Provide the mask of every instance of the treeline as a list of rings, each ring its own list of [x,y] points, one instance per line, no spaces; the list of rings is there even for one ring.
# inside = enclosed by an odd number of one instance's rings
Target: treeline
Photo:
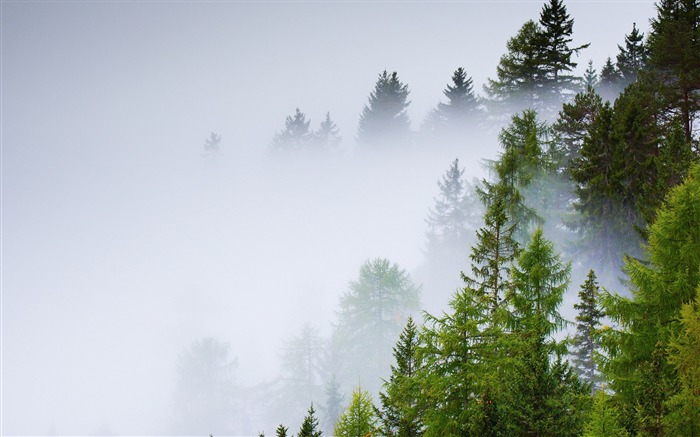
[[[250,421],[257,413],[262,421],[287,424],[304,417],[298,436],[336,436],[561,435],[612,436],[637,435],[700,435],[700,172],[697,122],[700,111],[700,3],[687,0],[661,0],[646,41],[634,24],[615,61],[608,59],[598,76],[590,64],[585,77],[574,77],[572,57],[587,46],[570,47],[573,24],[562,1],[551,0],[543,6],[539,22],[528,21],[508,43],[508,52],[500,60],[497,77],[485,86],[486,99],[475,95],[465,71],[458,68],[444,93],[448,100],[432,112],[421,133],[439,139],[487,126],[505,125],[499,132],[500,156],[488,165],[491,177],[470,184],[456,159],[438,183],[439,195],[428,215],[426,262],[462,271],[462,284],[441,314],[424,313],[420,324],[412,317],[418,309],[420,288],[400,266],[381,258],[366,261],[340,300],[332,334],[324,339],[309,324],[287,342],[281,354],[282,372],[278,380],[250,389],[232,388],[216,407],[227,405],[226,423]],[[382,72],[362,113],[356,139],[359,147],[410,144],[414,139],[406,112],[408,90],[395,73]],[[339,131],[328,115],[317,131],[311,131],[304,114],[298,109],[272,143],[278,150],[333,149],[340,144]],[[574,270],[588,272],[579,287],[576,322],[565,321],[560,309]],[[225,345],[212,341],[195,343],[188,353],[218,356],[214,370],[201,373],[205,379],[231,365]],[[183,376],[179,401],[184,414],[210,414],[212,406],[186,390],[197,371]],[[598,285],[600,273],[627,276],[626,293],[619,294]],[[468,270],[458,255],[471,245]],[[280,424],[275,435],[288,436],[289,429]],[[569,242],[559,251],[551,240]],[[209,382],[221,388],[229,379]],[[567,338],[563,332],[575,327],[575,334]],[[348,405],[343,393],[352,390]]]

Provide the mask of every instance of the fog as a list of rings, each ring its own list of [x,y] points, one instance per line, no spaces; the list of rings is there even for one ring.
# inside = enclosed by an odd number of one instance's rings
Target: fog
[[[397,71],[410,90],[409,116],[414,132],[439,101],[453,71],[462,65],[473,79],[478,95],[487,78],[494,76],[506,42],[527,19],[537,19],[542,2],[138,2],[2,1],[2,435],[90,434],[157,435],[171,433],[178,356],[195,340],[210,336],[227,342],[238,364],[233,373],[237,385],[248,387],[277,378],[281,347],[308,322],[329,336],[340,298],[364,261],[383,256],[414,274],[424,262],[425,217],[438,192],[437,181],[456,157],[465,168],[468,179],[486,177],[480,160],[498,155],[497,130],[480,131],[456,147],[420,143],[411,148],[361,153],[354,146],[360,112],[381,70]],[[574,19],[574,44],[591,43],[579,59],[581,72],[590,58],[598,69],[636,23],[645,34],[654,11],[653,2],[568,2],[568,11]],[[268,151],[271,140],[298,106],[316,129],[328,110],[343,138],[340,150],[330,155],[277,156]],[[453,292],[424,289],[422,308],[439,311]],[[211,157],[204,153],[203,143],[211,131],[221,134],[220,152]],[[274,430],[250,419],[246,433]]]

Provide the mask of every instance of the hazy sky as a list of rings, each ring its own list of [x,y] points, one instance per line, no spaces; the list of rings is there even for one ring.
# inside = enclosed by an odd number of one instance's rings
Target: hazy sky
[[[487,77],[493,77],[506,43],[527,19],[537,19],[543,1],[478,2],[2,1],[2,434],[46,434],[53,425],[58,433],[91,433],[104,423],[117,433],[155,434],[167,419],[174,361],[179,350],[201,335],[214,335],[232,342],[232,353],[238,356],[242,381],[273,377],[279,343],[308,320],[327,327],[340,294],[366,257],[387,256],[410,270],[420,264],[425,212],[436,192],[435,182],[453,157],[438,157],[416,171],[408,161],[391,178],[377,169],[341,165],[327,170],[281,165],[261,166],[260,157],[274,134],[297,106],[310,117],[314,129],[328,110],[340,129],[346,147],[352,146],[360,111],[381,70],[397,71],[412,93],[409,114],[415,130],[437,102],[454,69],[462,65],[473,78],[478,93]],[[597,68],[616,51],[634,21],[645,34],[654,11],[653,2],[567,1],[568,11],[574,19],[574,44],[592,43],[579,59],[582,68],[591,58]],[[214,163],[200,157],[203,141],[211,130],[222,134],[224,159]],[[467,153],[462,162],[474,169],[480,157]]]

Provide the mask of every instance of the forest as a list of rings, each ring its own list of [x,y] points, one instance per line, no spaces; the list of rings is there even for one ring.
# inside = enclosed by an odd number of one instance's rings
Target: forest
[[[281,352],[281,375],[264,386],[248,387],[230,385],[228,346],[211,337],[194,342],[181,358],[178,412],[185,433],[189,417],[208,420],[214,430],[258,413],[276,436],[489,436],[550,435],[621,436],[700,436],[700,147],[697,123],[700,112],[700,3],[689,0],[661,0],[647,36],[632,23],[615,59],[607,58],[598,72],[590,61],[583,77],[574,75],[575,57],[588,45],[572,46],[573,20],[562,0],[551,0],[542,5],[538,21],[527,21],[509,40],[494,77],[478,95],[464,67],[456,68],[444,91],[444,100],[428,115],[419,132],[411,132],[407,112],[410,91],[397,72],[381,71],[360,116],[355,154],[370,159],[422,147],[461,147],[476,134],[498,136],[499,156],[485,162],[488,178],[466,181],[462,164],[455,158],[438,181],[434,206],[426,213],[425,265],[413,275],[387,258],[368,258],[339,300],[331,335],[325,338],[310,322],[286,341]],[[270,156],[287,162],[337,154],[343,138],[328,112],[316,131],[298,107],[271,141]],[[421,299],[439,290],[452,292],[446,308],[422,312]],[[560,311],[568,290],[576,290],[575,319],[567,320]],[[220,138],[214,132],[205,144],[206,154],[216,157]]]
[[[3,179],[2,186],[2,395],[0,435],[178,435],[310,437],[531,436],[700,436],[700,0],[658,0],[648,23],[604,16],[608,2],[538,2],[94,1],[2,2]],[[599,19],[601,28],[615,20],[624,37],[601,49],[585,39]],[[481,62],[505,28],[508,33],[485,79]],[[642,3],[610,2],[634,15]]]

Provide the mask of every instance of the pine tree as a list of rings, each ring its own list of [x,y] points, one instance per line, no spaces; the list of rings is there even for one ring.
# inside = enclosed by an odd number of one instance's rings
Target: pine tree
[[[306,115],[297,107],[294,115],[286,117],[285,124],[285,129],[276,134],[271,145],[271,150],[286,152],[301,150],[308,145],[312,138],[309,129],[310,121],[306,121]]]
[[[614,101],[615,99],[623,89],[622,82],[622,76],[610,57],[608,57],[600,72],[600,77],[597,88],[598,92],[605,101]]]
[[[449,133],[466,133],[468,129],[476,127],[481,117],[481,113],[478,100],[473,90],[473,81],[461,66],[453,74],[452,79],[452,84],[447,84],[446,88],[443,93],[447,99],[447,103],[439,103],[436,114],[439,118],[440,124],[444,126]]]
[[[649,65],[651,71],[661,85],[661,93],[656,98],[662,100],[662,104],[679,119],[683,127],[686,142],[691,143],[694,138],[693,126],[700,113],[700,42],[700,4],[695,0],[662,0],[657,3],[657,16],[651,20],[652,29],[648,39]]]
[[[343,138],[339,136],[339,130],[334,122],[331,120],[329,112],[327,112],[324,120],[320,124],[319,129],[313,133],[315,147],[325,151],[332,151],[337,149]]]
[[[334,433],[334,437],[364,437],[373,435],[377,429],[377,419],[375,415],[371,397],[369,392],[358,386],[352,393],[352,400],[346,411],[342,413],[335,426]]]
[[[404,143],[408,140],[410,132],[410,122],[406,111],[410,103],[407,99],[409,94],[408,85],[404,84],[399,80],[397,72],[389,74],[385,70],[379,76],[374,89],[370,94],[368,104],[363,107],[358,128],[357,140],[359,144],[366,145],[399,144]]]
[[[678,375],[666,357],[670,342],[681,333],[680,313],[683,306],[692,300],[700,283],[700,171],[700,165],[695,164],[691,169],[684,183],[673,189],[648,230],[647,262],[630,258],[626,259],[626,270],[632,285],[632,298],[626,298],[604,292],[604,309],[607,315],[620,325],[620,330],[609,330],[604,339],[604,344],[610,356],[604,366],[604,370],[622,404],[628,406],[625,410],[630,430],[636,432],[666,432],[665,418],[669,400],[679,392]]]
[[[599,288],[594,271],[590,270],[584,283],[579,292],[579,298],[580,302],[574,305],[574,309],[578,310],[577,320],[577,331],[572,343],[574,348],[572,363],[582,381],[590,385],[593,394],[600,390],[601,379],[596,362],[596,354],[600,346],[597,334],[603,313],[599,308],[597,300],[599,292]]]
[[[558,134],[558,140],[561,142],[563,151],[562,159],[558,166],[558,171],[568,172],[568,167],[572,161],[580,158],[580,153],[584,140],[589,132],[602,105],[602,100],[595,90],[592,86],[588,86],[585,92],[578,93],[574,98],[573,102],[569,103],[564,103],[557,119],[553,126],[554,131]]]
[[[276,437],[287,437],[288,428],[281,424],[277,427],[276,432]]]
[[[305,417],[302,423],[300,430],[297,434],[297,437],[322,437],[322,432],[318,428],[318,420],[315,416],[315,411],[312,404],[311,404]]]
[[[618,45],[619,52],[617,56],[617,67],[621,76],[623,88],[637,80],[637,76],[640,71],[645,68],[648,57],[646,47],[643,40],[645,35],[637,30],[636,23],[633,23],[633,28],[630,34],[625,36],[625,47]]]
[[[422,435],[424,430],[421,402],[422,398],[420,382],[418,378],[421,365],[417,352],[419,345],[418,329],[410,316],[408,321],[397,342],[393,349],[395,364],[391,366],[391,377],[383,383],[384,392],[379,392],[379,398],[381,405],[381,410],[377,409],[376,414],[379,420],[379,435],[390,437],[418,437]]]
[[[541,63],[546,73],[546,79],[545,86],[550,94],[550,98],[557,108],[561,102],[566,99],[567,95],[572,96],[579,88],[580,79],[569,74],[577,65],[572,59],[573,55],[579,53],[582,49],[587,48],[590,44],[585,44],[579,47],[571,48],[572,37],[574,20],[570,17],[562,0],[551,0],[542,7],[539,20],[542,30],[540,34],[542,57]]]

